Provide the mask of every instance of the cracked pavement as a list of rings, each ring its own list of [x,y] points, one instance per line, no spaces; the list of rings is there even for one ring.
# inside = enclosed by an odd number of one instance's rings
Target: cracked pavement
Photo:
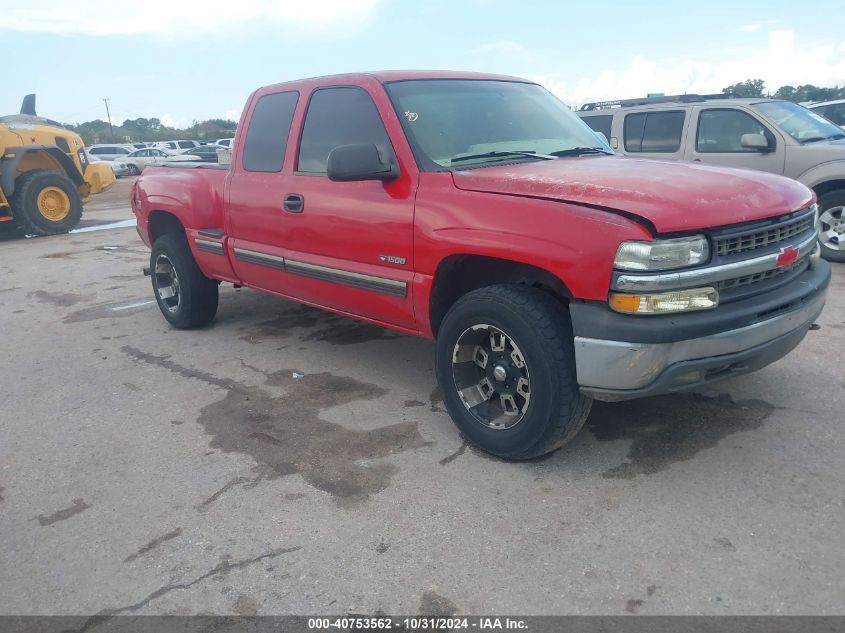
[[[515,464],[491,458],[466,445],[448,418],[434,384],[433,344],[245,290],[223,286],[218,319],[204,331],[178,332],[165,325],[140,270],[149,255],[133,228],[33,239],[1,239],[0,273],[0,365],[5,384],[0,396],[0,614],[91,615],[86,627],[118,614],[337,614],[341,613],[696,614],[842,614],[845,591],[845,458],[845,368],[845,265],[837,264],[821,324],[794,353],[766,369],[695,393],[619,404],[597,404],[585,429],[570,445],[545,459]],[[86,212],[87,226],[127,219],[126,180]]]

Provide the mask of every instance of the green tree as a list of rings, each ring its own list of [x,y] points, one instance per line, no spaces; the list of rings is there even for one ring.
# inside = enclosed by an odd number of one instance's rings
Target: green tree
[[[79,133],[86,145],[98,143],[123,142],[127,136],[134,142],[164,141],[178,139],[206,140],[232,136],[237,128],[237,123],[224,119],[210,119],[202,121],[193,121],[191,125],[184,129],[177,129],[164,126],[158,118],[148,118],[140,117],[132,120],[124,120],[122,124],[114,128],[116,140],[110,137],[109,123],[98,119],[74,125],[65,123],[65,127]]]
[[[65,125],[80,135],[86,145],[102,142],[108,142],[110,138],[110,128],[108,122],[98,119],[91,121],[75,125]]]
[[[731,94],[737,97],[764,97],[765,82],[761,79],[749,79],[745,81],[736,83],[727,87],[721,91],[725,94]]]
[[[823,101],[845,98],[845,86],[841,87],[836,86],[832,87],[820,87],[810,84],[805,84],[796,87],[789,85],[781,86],[772,96],[775,98],[789,100],[797,103]]]
[[[792,101],[798,101],[795,99],[796,89],[794,86],[789,85],[785,85],[780,87],[772,96],[777,99],[782,99]]]

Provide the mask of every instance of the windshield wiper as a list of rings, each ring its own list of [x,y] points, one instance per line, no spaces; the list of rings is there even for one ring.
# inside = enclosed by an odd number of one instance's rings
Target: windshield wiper
[[[552,156],[560,157],[567,156],[576,156],[586,154],[590,154],[599,153],[607,155],[612,155],[613,153],[603,148],[595,147],[575,147],[573,148],[551,152]]]
[[[801,141],[802,144],[822,141],[827,140],[837,140],[845,138],[845,134],[838,133],[840,134],[835,134],[825,137],[820,137],[822,136],[808,138]]]
[[[450,164],[468,160],[488,158],[494,158],[518,156],[524,156],[534,158],[539,158],[545,160],[553,160],[556,156],[541,154],[530,150],[522,151],[516,150],[514,151],[494,151],[483,153],[461,156],[450,159]]]

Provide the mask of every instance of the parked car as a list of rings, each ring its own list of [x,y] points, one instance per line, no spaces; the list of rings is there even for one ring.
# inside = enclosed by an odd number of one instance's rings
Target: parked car
[[[820,239],[823,257],[845,263],[845,133],[826,119],[798,104],[782,100],[724,98],[724,95],[685,95],[587,104],[577,112],[590,127],[606,136],[615,150],[624,155],[752,169],[785,175],[806,185],[816,193],[820,209]]]
[[[110,161],[116,158],[123,158],[136,149],[131,144],[96,144],[85,148],[89,156],[100,158],[105,161]]]
[[[809,109],[823,116],[835,124],[845,129],[845,99],[814,103],[807,105]]]
[[[130,173],[127,164],[116,159],[109,161],[104,160],[95,156],[89,156],[88,159],[90,163],[101,163],[109,166],[116,179],[127,175]]]
[[[675,392],[756,370],[787,354],[802,340],[823,309],[831,264],[819,258],[813,192],[798,182],[774,174],[616,157],[577,116],[541,86],[521,79],[475,73],[393,72],[315,78],[260,88],[249,97],[232,167],[183,163],[148,168],[134,184],[130,197],[140,236],[152,248],[149,270],[153,292],[164,318],[176,328],[202,327],[215,317],[220,282],[248,286],[410,334],[436,338],[436,375],[445,406],[467,439],[488,452],[510,459],[528,459],[556,449],[576,435],[588,415],[592,399],[619,400]]]
[[[176,141],[161,141],[154,144],[155,148],[165,149],[177,152],[181,150],[191,149],[199,146],[199,142],[191,140],[178,140]]]
[[[234,140],[233,138],[226,138],[222,139],[217,139],[216,144],[224,147],[231,148]]]
[[[147,165],[170,162],[191,161],[199,161],[200,157],[190,154],[182,154],[158,148],[147,148],[134,151],[125,157],[124,162],[127,164],[130,175],[139,175]]]
[[[210,144],[184,151],[182,155],[190,155],[196,157],[190,160],[197,160],[201,162],[216,163],[218,162],[218,149],[225,149],[220,146]]]

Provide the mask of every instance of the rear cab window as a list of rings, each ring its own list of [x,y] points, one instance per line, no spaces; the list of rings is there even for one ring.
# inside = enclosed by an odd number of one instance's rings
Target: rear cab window
[[[685,112],[680,109],[670,111],[652,111],[633,113],[625,115],[623,130],[625,151],[631,153],[646,153],[675,154],[680,152],[685,120]]]
[[[257,172],[280,172],[283,166],[291,125],[299,96],[297,90],[263,95],[258,100],[253,110],[245,138],[242,163],[244,171]]]
[[[297,172],[308,174],[325,174],[329,154],[335,147],[351,144],[375,144],[384,159],[388,160],[393,154],[393,149],[379,113],[370,95],[360,87],[344,87],[318,88],[311,96],[303,125],[296,168]]]

